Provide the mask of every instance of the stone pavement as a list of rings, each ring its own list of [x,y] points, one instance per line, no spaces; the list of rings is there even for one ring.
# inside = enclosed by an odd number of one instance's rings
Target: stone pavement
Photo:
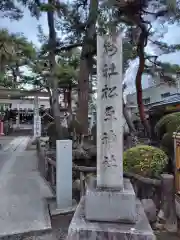
[[[24,233],[51,230],[51,225],[48,209],[44,199],[48,197],[52,197],[52,193],[49,188],[41,177],[37,169],[37,160],[35,151],[25,151],[25,149],[29,140],[29,137],[17,137],[6,147],[0,151],[0,162],[4,159],[2,166],[0,166],[0,233],[0,237],[13,235],[14,234],[20,234]]]

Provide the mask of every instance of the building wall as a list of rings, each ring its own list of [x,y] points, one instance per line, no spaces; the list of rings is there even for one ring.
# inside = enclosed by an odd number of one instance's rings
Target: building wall
[[[23,100],[21,99],[0,99],[0,105],[6,104],[5,105],[7,106],[11,104],[12,104],[11,107],[12,109],[17,108],[26,109],[30,108],[28,109],[34,109],[34,99]],[[45,108],[49,108],[50,107],[49,104],[49,100],[47,99],[39,99],[39,105],[44,105]]]
[[[177,93],[177,89],[176,86],[170,85],[169,85],[166,83],[162,83],[145,89],[143,91],[143,98],[144,102],[145,110],[147,110],[151,107],[153,103],[161,101],[165,99],[168,95],[167,92],[170,95]],[[128,94],[126,100],[127,98],[127,105],[129,108],[131,112],[132,118],[133,121],[139,119],[139,113],[137,105],[136,94],[137,93],[131,93],[133,94]]]
[[[171,95],[177,93],[177,89],[176,86],[171,86],[167,84],[161,84],[147,88],[143,90],[143,96],[144,104],[150,104],[164,100],[167,94],[165,93],[169,93],[169,95]],[[130,105],[137,105],[136,93],[132,93],[127,95],[127,104]],[[148,101],[149,100],[151,101]]]
[[[5,105],[5,109],[9,107],[10,103],[12,109],[16,108],[27,109],[34,109],[34,99],[0,99],[0,106]],[[45,109],[50,108],[49,99],[47,98],[45,99],[39,98],[39,106],[41,106],[43,105]],[[73,96],[72,102],[72,106],[73,112],[76,107],[76,102]],[[62,107],[65,107],[65,103],[62,101],[65,99],[60,97],[60,103]]]

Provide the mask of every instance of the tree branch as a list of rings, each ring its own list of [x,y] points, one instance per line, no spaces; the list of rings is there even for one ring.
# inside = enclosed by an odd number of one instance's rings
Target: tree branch
[[[82,42],[80,42],[78,43],[70,44],[65,46],[59,47],[61,48],[56,48],[56,54],[61,52],[62,51],[69,51],[74,48],[79,47],[83,46],[82,45]]]

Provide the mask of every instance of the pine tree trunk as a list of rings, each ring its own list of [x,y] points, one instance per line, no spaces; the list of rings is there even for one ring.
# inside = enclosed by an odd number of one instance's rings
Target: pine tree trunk
[[[54,12],[53,8],[52,8],[47,11],[47,15],[49,31],[49,54],[50,70],[51,74],[50,79],[50,85],[52,89],[52,103],[53,115],[56,128],[57,132],[58,139],[61,139],[62,135],[62,130],[60,122],[61,121],[61,117],[59,105],[59,99],[58,82],[56,78],[55,72],[56,70],[55,51],[56,47],[56,33],[54,23]],[[53,1],[52,0],[48,0],[49,5],[53,5]]]
[[[67,96],[68,107],[68,111],[71,115],[72,113],[72,87],[73,86],[69,85]]]
[[[78,109],[77,118],[80,123],[81,123],[82,129],[83,134],[88,134],[88,100],[89,96],[88,92],[89,88],[89,71],[88,64],[86,59],[81,59],[80,64],[80,69],[78,85]],[[83,51],[82,49],[82,53],[83,55]]]
[[[90,51],[93,39],[95,38],[96,30],[96,25],[98,13],[98,0],[92,0],[90,1],[89,12],[89,16],[87,22],[87,28],[82,48],[80,65],[80,69],[78,81],[78,109],[77,118],[80,123],[82,127],[82,132],[84,135],[88,134],[88,109],[89,89],[89,77],[91,70],[92,66],[92,55]]]
[[[136,146],[139,142],[137,135],[137,133],[133,123],[130,117],[123,99],[123,114],[129,129],[131,137],[131,140],[132,146]]]
[[[54,116],[53,111],[53,104],[51,91],[49,87],[47,87],[47,90],[49,94],[49,98],[50,108],[50,113],[53,117]]]
[[[139,58],[139,65],[136,77],[136,83],[137,101],[140,118],[141,121],[147,133],[149,138],[151,137],[151,132],[149,124],[146,118],[143,101],[142,88],[142,75],[144,71],[145,63],[145,58],[144,51],[145,43],[147,40],[146,26],[145,29],[141,29],[142,31],[139,37],[138,45],[137,50]]]
[[[135,135],[136,134],[136,130],[132,121],[127,110],[126,106],[124,102],[124,99],[123,102],[123,114],[129,129],[130,133],[134,134]]]

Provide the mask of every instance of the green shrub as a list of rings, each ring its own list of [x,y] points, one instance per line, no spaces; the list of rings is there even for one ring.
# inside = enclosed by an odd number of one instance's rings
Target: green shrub
[[[126,172],[130,172],[138,174],[142,176],[147,177],[154,178],[159,177],[163,170],[166,166],[168,162],[168,158],[166,154],[160,149],[152,146],[144,145],[138,145],[135,147],[131,148],[124,152],[123,161],[124,167],[124,171]]]
[[[157,135],[161,138],[162,138],[165,133],[169,133],[172,137],[173,132],[175,132],[179,127],[180,129],[180,112],[176,112],[174,113],[168,114],[162,117],[157,123],[155,127],[155,131]]]
[[[168,114],[162,117],[157,123],[155,127],[155,132],[161,141],[161,147],[167,154],[171,156],[172,155],[174,151],[173,142],[173,132],[180,131],[180,112],[176,112],[174,113]]]

